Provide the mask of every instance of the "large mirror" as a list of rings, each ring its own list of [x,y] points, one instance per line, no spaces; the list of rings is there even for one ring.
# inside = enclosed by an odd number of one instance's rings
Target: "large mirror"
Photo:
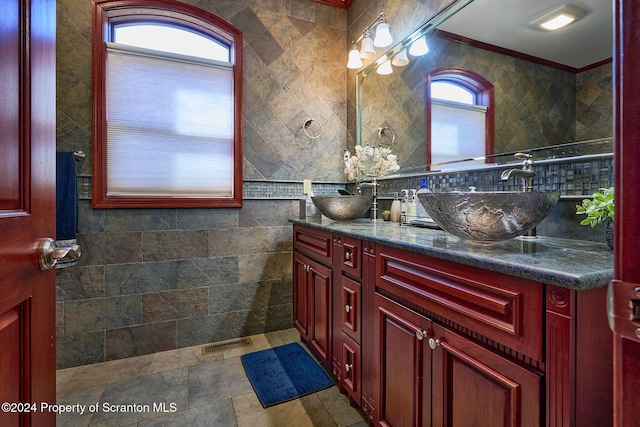
[[[585,12],[581,19],[557,31],[545,31],[534,26],[535,19],[564,5],[555,0],[517,1],[495,0],[463,0],[445,16],[438,17],[393,47],[385,56],[394,62],[392,74],[379,74],[376,62],[358,72],[358,144],[392,145],[402,164],[401,173],[415,173],[427,170],[450,170],[473,169],[488,163],[511,161],[513,152],[533,151],[537,159],[570,155],[612,153],[613,114],[612,49],[612,4],[605,0],[582,0],[571,3]],[[479,137],[480,151],[464,151],[471,138],[465,135],[453,143],[452,134],[464,135],[465,129],[444,127],[446,144],[438,144],[434,133],[443,127],[438,121],[450,106],[459,107],[455,102],[438,100],[432,84],[446,81],[475,92],[475,105],[467,109],[463,108],[447,119],[455,123],[467,123],[467,116],[475,115],[480,127],[469,131]],[[408,55],[408,63],[399,60],[414,40],[424,34],[430,51],[422,56]]]

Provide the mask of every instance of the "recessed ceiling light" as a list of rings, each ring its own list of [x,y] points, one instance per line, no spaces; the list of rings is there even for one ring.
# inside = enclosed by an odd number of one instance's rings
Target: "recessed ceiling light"
[[[586,11],[576,6],[567,4],[544,14],[530,22],[531,25],[537,28],[547,31],[551,31],[559,29],[580,19],[586,15]]]

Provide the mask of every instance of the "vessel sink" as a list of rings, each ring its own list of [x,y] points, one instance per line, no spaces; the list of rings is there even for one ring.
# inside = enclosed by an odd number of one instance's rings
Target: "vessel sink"
[[[559,192],[474,192],[435,192],[419,193],[418,197],[427,212],[441,228],[456,236],[466,239],[481,241],[496,241],[507,240],[522,235],[540,223],[551,211],[559,199]]]
[[[314,204],[322,214],[331,219],[339,221],[353,220],[362,216],[371,206],[373,202],[373,196],[369,195],[338,195],[336,196],[313,196],[312,200]]]

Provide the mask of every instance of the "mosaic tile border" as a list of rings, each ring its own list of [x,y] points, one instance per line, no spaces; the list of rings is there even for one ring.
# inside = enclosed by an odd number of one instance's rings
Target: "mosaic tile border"
[[[589,195],[601,188],[614,186],[613,165],[613,154],[599,156],[585,156],[568,161],[564,160],[540,161],[533,166],[536,173],[534,180],[534,191],[558,191],[563,196],[582,196]],[[424,174],[419,174],[409,177],[381,179],[378,193],[381,198],[393,197],[393,193],[402,189],[420,188],[420,178],[426,176],[428,188],[439,191],[468,191],[470,187],[475,187],[477,191],[517,191],[521,189],[519,180],[501,181],[500,176],[503,170],[519,166],[503,165],[474,171],[448,172]],[[346,189],[352,189],[353,185],[348,185]]]
[[[613,166],[613,155],[595,156],[586,156],[568,161],[539,161],[534,167],[536,174],[534,181],[534,191],[559,191],[562,196],[581,196],[590,195],[600,188],[610,187],[614,185]],[[519,181],[514,179],[505,182],[500,179],[500,173],[510,167],[503,165],[480,170],[470,171],[435,173],[398,178],[381,179],[378,193],[381,198],[392,197],[394,192],[404,189],[420,188],[420,176],[426,176],[429,188],[441,191],[466,191],[473,186],[478,191],[520,191]],[[302,181],[271,181],[247,180],[243,182],[244,200],[296,200],[304,197]],[[336,195],[339,189],[353,189],[353,184],[325,182],[312,182],[312,188],[314,195]],[[78,195],[80,200],[91,200],[91,175],[79,175],[78,180]]]
[[[297,200],[304,197],[303,188],[303,183],[295,181],[269,181],[247,180],[243,182],[243,200],[260,200],[264,199],[275,200]],[[312,190],[314,194],[321,196],[338,194],[338,189],[345,189],[345,183],[317,182],[312,182]],[[92,196],[92,177],[89,175],[78,175],[78,198],[81,200],[91,200]]]

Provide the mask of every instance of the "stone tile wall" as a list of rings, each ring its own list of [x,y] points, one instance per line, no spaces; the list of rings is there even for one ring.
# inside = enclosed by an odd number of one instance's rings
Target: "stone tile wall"
[[[57,147],[59,151],[84,150],[88,157],[79,164],[81,198],[78,240],[84,253],[78,266],[57,271],[57,365],[64,368],[211,342],[291,327],[291,226],[286,219],[297,216],[303,179],[313,179],[316,191],[333,191],[334,183],[342,184],[342,155],[347,133],[346,96],[346,11],[307,0],[185,0],[226,20],[242,30],[244,35],[244,171],[246,199],[242,209],[92,209],[90,203],[91,169],[91,0],[57,0]],[[314,118],[324,125],[321,138],[310,140],[301,130],[306,117]]]

